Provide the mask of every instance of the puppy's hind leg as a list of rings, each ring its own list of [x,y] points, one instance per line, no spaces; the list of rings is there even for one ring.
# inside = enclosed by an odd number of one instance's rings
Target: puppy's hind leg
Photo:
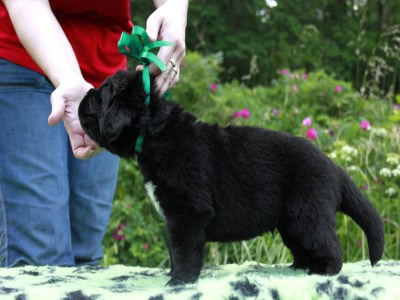
[[[324,234],[323,239],[316,240],[315,244],[316,246],[315,250],[310,253],[310,269],[309,274],[334,275],[340,272],[341,268],[342,268],[343,256],[342,248],[338,237],[334,229],[330,228]]]
[[[335,231],[335,226],[336,218],[335,213],[328,208],[324,209],[320,207],[317,209],[311,205],[307,207],[297,210],[295,215],[292,210],[290,213],[283,217],[278,227],[278,229],[286,246],[290,249],[294,257],[293,268],[309,269],[309,274],[314,274],[331,275],[336,274],[341,270],[343,257],[341,245]]]
[[[285,230],[285,227],[281,226],[283,227],[278,227],[278,230],[281,236],[282,240],[286,247],[288,247],[292,254],[293,255],[294,261],[290,268],[295,269],[309,269],[310,263],[306,253],[304,253],[304,249],[299,245],[297,243],[296,238],[292,237],[290,233]]]
[[[327,217],[326,213],[316,217],[318,219],[312,219],[305,217],[303,221],[301,215],[297,218],[296,222],[298,226],[290,228],[293,241],[297,246],[296,250],[293,253],[295,260],[293,267],[308,268],[310,274],[332,275],[336,274],[341,270],[342,266],[343,255],[341,245],[335,231],[334,225],[335,221]],[[300,257],[296,257],[296,252],[302,254]]]

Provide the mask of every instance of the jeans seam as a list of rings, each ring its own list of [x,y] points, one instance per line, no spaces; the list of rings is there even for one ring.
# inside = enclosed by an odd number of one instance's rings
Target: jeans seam
[[[3,220],[4,224],[4,232],[5,246],[4,245],[5,252],[4,250],[5,258],[1,257],[1,259],[0,264],[3,260],[5,262],[4,265],[4,266],[8,266],[8,229],[7,224],[6,213],[3,196],[2,193],[1,184],[0,187],[0,204],[1,216]],[[0,240],[0,243],[3,243],[4,241]],[[0,244],[1,249],[2,247],[2,245]]]

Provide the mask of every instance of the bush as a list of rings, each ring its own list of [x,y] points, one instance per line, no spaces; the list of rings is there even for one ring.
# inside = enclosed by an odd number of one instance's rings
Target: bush
[[[333,160],[347,171],[356,183],[374,204],[384,219],[386,236],[384,258],[400,259],[400,154],[400,114],[398,108],[387,102],[366,100],[346,82],[334,78],[321,71],[306,74],[301,71],[280,70],[272,85],[249,88],[237,82],[218,84],[218,74],[221,70],[218,61],[218,57],[203,57],[196,53],[187,53],[180,83],[172,92],[174,100],[203,121],[224,125],[245,125],[256,126],[283,131],[310,139]],[[104,264],[120,263],[153,267],[153,266],[168,266],[167,238],[165,226],[145,194],[142,178],[138,170],[136,162],[122,160],[114,206],[104,243],[105,255]],[[226,244],[210,242],[207,246],[207,263],[212,265],[224,263],[238,263],[248,260],[256,260],[263,263],[285,263],[291,261],[290,253],[281,240],[279,234],[265,234],[264,236],[248,241]],[[366,240],[360,228],[347,216],[337,214],[337,232],[342,243],[345,261],[353,261],[367,258],[367,247]]]

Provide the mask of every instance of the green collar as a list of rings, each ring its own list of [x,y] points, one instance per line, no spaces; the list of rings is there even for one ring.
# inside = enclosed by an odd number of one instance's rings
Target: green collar
[[[164,41],[159,41],[151,42],[144,28],[135,25],[131,34],[124,32],[122,32],[120,39],[118,43],[118,48],[121,53],[129,57],[132,57],[140,61],[144,66],[142,77],[144,90],[146,94],[145,105],[149,107],[150,101],[150,78],[149,67],[152,62],[163,72],[167,69],[166,65],[153,53],[149,51],[157,48],[174,45],[172,42]],[[142,129],[136,141],[135,150],[137,152],[142,152],[142,145],[145,130]],[[169,92],[166,93],[166,98],[170,98]]]

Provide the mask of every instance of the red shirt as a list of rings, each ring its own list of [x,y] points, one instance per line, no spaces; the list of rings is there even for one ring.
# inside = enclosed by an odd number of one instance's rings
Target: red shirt
[[[104,81],[106,77],[121,69],[125,69],[127,62],[126,57],[118,52],[117,43],[122,31],[131,32],[133,26],[130,19],[130,0],[50,0],[50,5],[54,14],[64,31],[74,51],[80,66],[83,75],[86,80],[97,87]],[[13,27],[7,11],[2,1],[0,1],[0,57],[38,72],[45,75],[42,71],[29,55],[20,42]]]

